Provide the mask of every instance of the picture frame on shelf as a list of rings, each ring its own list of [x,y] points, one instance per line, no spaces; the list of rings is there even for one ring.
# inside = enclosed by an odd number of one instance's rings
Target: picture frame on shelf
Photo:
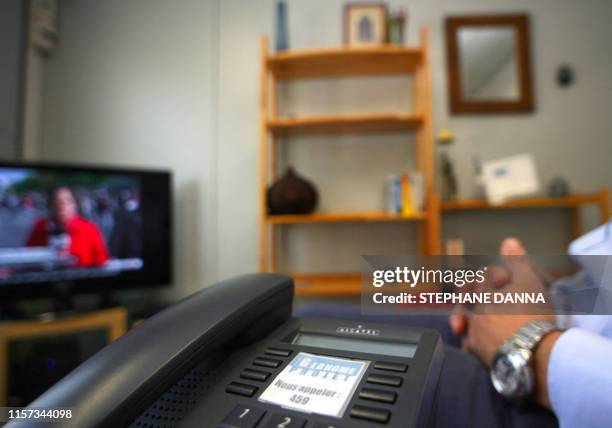
[[[344,9],[344,40],[345,44],[351,47],[364,47],[380,45],[386,43],[387,39],[387,6],[383,3],[347,3]]]

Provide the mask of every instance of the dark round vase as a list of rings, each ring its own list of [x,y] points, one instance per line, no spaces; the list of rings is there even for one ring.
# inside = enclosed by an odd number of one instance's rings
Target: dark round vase
[[[313,184],[302,177],[300,177],[290,166],[282,177],[270,186],[267,192],[268,214],[307,214],[313,212],[316,207],[318,199],[318,195],[316,189]]]

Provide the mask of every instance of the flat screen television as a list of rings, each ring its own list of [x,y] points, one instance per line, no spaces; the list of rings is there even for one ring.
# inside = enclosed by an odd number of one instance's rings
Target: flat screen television
[[[171,245],[172,235],[171,212],[171,174],[166,171],[108,168],[71,165],[0,162],[0,298],[30,298],[54,295],[58,286],[72,293],[111,292],[130,287],[150,287],[171,284]]]

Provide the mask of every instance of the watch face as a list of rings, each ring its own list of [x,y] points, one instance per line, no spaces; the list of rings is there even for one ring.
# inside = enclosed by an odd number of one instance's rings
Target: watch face
[[[491,380],[496,390],[502,395],[508,398],[520,398],[526,394],[531,388],[531,374],[527,364],[528,359],[521,350],[513,350],[506,353],[502,353],[497,356],[493,364],[491,372]]]

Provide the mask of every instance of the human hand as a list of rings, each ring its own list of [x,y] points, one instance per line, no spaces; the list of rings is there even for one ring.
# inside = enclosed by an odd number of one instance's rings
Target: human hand
[[[503,342],[511,337],[525,324],[536,319],[554,321],[552,306],[548,302],[541,304],[502,303],[475,305],[468,310],[464,307],[458,307],[451,316],[449,321],[453,333],[464,336],[463,347],[478,356],[485,365],[490,366],[496,351]],[[516,238],[506,238],[500,246],[500,253],[504,262],[504,267],[498,266],[488,268],[485,282],[480,287],[479,291],[488,291],[495,290],[505,293],[546,293],[546,287],[539,272],[533,265],[521,243]]]
[[[462,305],[458,305],[454,310],[449,319],[450,327],[454,334],[461,336],[467,334],[469,314]],[[504,286],[510,282],[512,273],[502,266],[491,267],[487,270],[486,281],[493,288],[499,288]],[[507,257],[518,256],[527,256],[527,253],[521,243],[516,238],[507,238],[501,243],[500,250],[500,254]]]
[[[468,322],[470,318],[470,312],[464,305],[457,305],[454,309],[449,318],[449,322],[451,330],[455,335],[463,336],[467,333],[468,327]],[[509,283],[511,279],[511,274],[507,269],[501,266],[492,266],[487,269],[485,282],[490,285],[486,288],[499,288]],[[464,288],[463,292],[470,292],[474,291],[474,287],[470,284]]]
[[[515,238],[505,238],[500,247],[500,254],[504,263],[504,266],[488,266],[485,283],[463,287],[463,292],[488,291],[496,290],[502,293],[513,295],[515,293],[540,293],[548,299],[548,284],[553,280],[549,274],[533,264],[522,244]],[[546,301],[544,304],[522,304],[514,303],[481,305],[470,308],[460,305],[455,308],[449,319],[450,327],[454,334],[464,336],[467,332],[471,313],[526,314],[553,315],[553,307]]]
[[[457,334],[464,336],[463,348],[477,356],[486,366],[490,367],[498,348],[528,322],[535,320],[555,321],[552,306],[546,303],[535,306],[529,306],[517,304],[487,305],[476,305],[471,312],[460,306],[452,315],[449,321],[452,330]],[[486,282],[486,287],[512,293],[529,292],[546,292],[546,287],[539,272],[531,263],[521,243],[515,239],[505,239],[500,248],[507,270],[506,275],[499,271]],[[535,372],[535,398],[546,407],[550,407],[548,397],[546,376],[550,351],[561,333],[555,332],[546,336],[538,346],[533,358],[533,365]]]

